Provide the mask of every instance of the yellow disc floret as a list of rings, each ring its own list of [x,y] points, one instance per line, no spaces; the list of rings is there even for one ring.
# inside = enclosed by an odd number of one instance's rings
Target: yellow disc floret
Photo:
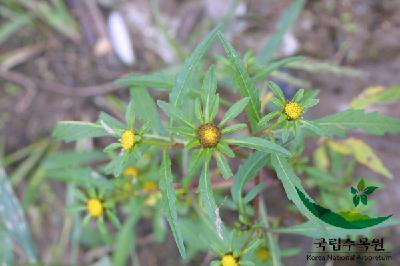
[[[143,188],[148,191],[152,191],[157,189],[157,184],[153,181],[147,181],[143,183]]]
[[[137,168],[130,166],[131,167],[126,167],[123,172],[123,176],[128,177],[138,177],[139,172]]]
[[[299,119],[302,113],[302,107],[297,103],[293,101],[288,101],[290,102],[287,102],[284,108],[284,112],[289,120],[294,120]]]
[[[230,253],[226,254],[225,254],[220,261],[221,262],[221,266],[239,266],[239,262],[238,262],[237,258],[236,258]]]
[[[102,215],[104,211],[104,208],[102,203],[99,199],[95,198],[92,198],[87,201],[87,210],[89,215],[95,218],[96,218]]]
[[[215,147],[219,142],[221,137],[221,133],[219,128],[213,124],[212,123],[208,123],[200,126],[198,130],[198,136],[201,146],[207,148]]]
[[[259,248],[256,252],[256,254],[257,258],[261,260],[261,261],[265,261],[269,259],[270,258],[270,254],[267,248],[266,247],[263,247]]]
[[[135,134],[134,130],[126,130],[122,132],[122,134],[120,142],[124,150],[128,150],[132,149],[135,143]]]

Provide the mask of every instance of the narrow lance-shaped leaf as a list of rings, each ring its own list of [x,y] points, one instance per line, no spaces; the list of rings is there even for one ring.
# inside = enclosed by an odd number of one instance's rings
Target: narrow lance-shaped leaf
[[[112,259],[113,261],[113,265],[126,265],[127,260],[135,246],[135,225],[140,217],[141,207],[141,203],[137,200],[133,200],[131,204],[130,212],[129,216],[126,220],[121,229],[118,233],[115,242],[114,250]]]
[[[210,115],[212,107],[212,103],[214,102],[215,95],[217,87],[217,80],[214,66],[211,66],[205,76],[202,87],[202,95],[204,106],[204,110],[205,122],[210,122]]]
[[[30,263],[34,263],[37,261],[36,254],[31,238],[31,234],[22,209],[20,204],[11,187],[11,186],[7,180],[6,175],[2,166],[0,164],[0,217],[4,224],[6,229],[9,234],[18,244],[22,249]]]
[[[305,0],[294,0],[290,6],[286,10],[280,18],[276,26],[276,30],[274,34],[269,38],[267,40],[264,46],[260,52],[257,57],[257,62],[262,63],[267,63],[273,56],[277,52],[281,45],[284,36],[293,24],[298,16],[304,5]]]
[[[110,135],[102,126],[94,123],[75,121],[61,121],[63,122],[58,122],[53,132],[53,136],[58,139],[68,142],[84,138],[88,138],[99,137]]]
[[[290,155],[290,152],[281,146],[262,138],[254,137],[236,137],[238,138],[233,138],[225,139],[225,142],[238,145],[238,146],[245,147],[249,148],[268,153],[274,152],[274,151],[286,156]]]
[[[159,185],[162,197],[164,207],[164,211],[167,219],[169,223],[179,251],[182,257],[186,257],[186,253],[182,235],[179,225],[178,220],[177,208],[176,203],[176,196],[173,184],[173,176],[171,170],[171,161],[168,154],[166,150],[163,152],[163,156],[162,163],[160,169],[160,178]]]
[[[217,165],[221,172],[224,178],[227,179],[233,175],[233,174],[229,165],[229,164],[225,158],[221,153],[217,152],[215,153],[215,157],[217,161]]]
[[[163,126],[153,98],[147,90],[143,88],[133,88],[130,90],[134,105],[134,109],[141,121],[145,122],[149,122],[152,129],[156,132],[162,135],[167,133]]]
[[[206,151],[203,168],[199,183],[198,191],[200,195],[200,200],[201,206],[207,215],[209,219],[213,225],[215,229],[215,233],[218,235],[219,239],[224,240],[226,235],[225,231],[224,226],[220,217],[219,213],[219,209],[215,201],[213,193],[211,178],[209,174],[209,164],[211,157],[210,151]]]
[[[370,134],[377,135],[382,135],[386,133],[396,133],[400,132],[400,120],[389,116],[384,115],[374,112],[367,113],[361,110],[348,110],[334,114],[314,120],[314,121],[320,128],[326,134],[330,135],[334,135],[345,136],[347,130],[359,128]]]
[[[248,103],[250,98],[246,97],[237,102],[228,109],[224,116],[219,125],[221,127],[226,124],[226,122],[235,118],[241,113]]]
[[[193,74],[201,59],[212,43],[217,34],[219,30],[220,26],[217,26],[214,30],[209,33],[206,37],[196,48],[191,54],[184,62],[180,72],[179,72],[174,86],[170,94],[170,101],[173,106],[178,106],[182,100],[189,91],[190,87],[189,83]]]
[[[318,225],[323,226],[322,222],[319,222],[319,218],[313,215],[302,202],[297,192],[296,188],[300,189],[304,194],[305,192],[301,184],[300,180],[295,174],[293,170],[285,158],[282,157],[275,153],[271,155],[271,159],[272,165],[276,172],[278,177],[282,183],[286,193],[288,197],[296,206],[302,214],[311,220],[318,222]]]
[[[160,100],[158,100],[157,103],[160,108],[171,118],[174,118],[179,120],[183,123],[192,128],[195,128],[195,126],[179,109],[170,104]]]
[[[246,109],[247,114],[249,119],[252,130],[255,131],[258,129],[258,123],[260,119],[261,115],[260,116],[261,103],[259,97],[259,92],[255,85],[254,81],[250,77],[244,65],[238,54],[231,44],[226,39],[220,32],[218,35],[222,43],[226,53],[232,64],[233,69],[235,74],[234,77],[235,82],[239,88],[241,96],[250,98],[250,102]]]
[[[243,209],[244,203],[243,205],[243,200],[242,196],[244,187],[247,182],[251,179],[254,178],[259,171],[267,162],[267,158],[268,154],[261,152],[256,152],[249,156],[243,164],[241,164],[237,172],[233,178],[233,185],[231,188],[231,193],[233,200],[239,205],[239,209]]]
[[[171,90],[174,85],[176,77],[176,73],[168,73],[165,71],[160,71],[158,72],[154,72],[149,74],[139,75],[129,75],[120,79],[116,80],[116,84],[120,86],[127,86],[129,87],[136,86],[148,88],[155,88],[167,90]]]

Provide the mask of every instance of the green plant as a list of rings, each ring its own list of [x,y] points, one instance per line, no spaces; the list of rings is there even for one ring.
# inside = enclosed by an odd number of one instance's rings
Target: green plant
[[[130,230],[139,217],[135,210],[150,207],[151,211],[143,216],[161,220],[160,211],[162,209],[171,229],[182,257],[188,259],[201,250],[212,251],[219,259],[213,260],[212,265],[249,265],[260,264],[267,251],[272,258],[273,264],[278,265],[281,257],[274,233],[277,225],[270,222],[264,207],[260,202],[265,185],[259,178],[263,168],[275,172],[282,183],[288,197],[316,228],[324,228],[325,233],[333,230],[351,234],[351,228],[363,228],[356,222],[371,220],[370,226],[384,226],[388,217],[377,220],[362,215],[349,221],[345,213],[329,213],[334,219],[329,221],[313,212],[313,208],[324,208],[311,202],[294,170],[303,172],[304,166],[296,167],[295,160],[303,153],[298,149],[303,145],[305,137],[322,137],[331,140],[335,135],[344,136],[348,130],[359,128],[370,134],[380,135],[400,131],[400,121],[391,117],[359,110],[348,110],[314,120],[307,118],[307,110],[318,103],[316,90],[300,89],[292,99],[287,99],[277,84],[269,81],[268,86],[273,95],[267,112],[261,112],[260,91],[248,64],[242,61],[236,51],[216,27],[185,61],[176,78],[163,72],[142,76],[132,76],[124,78],[117,82],[131,87],[131,96],[125,112],[126,125],[105,113],[101,113],[97,123],[67,121],[58,123],[53,135],[59,139],[70,141],[91,137],[111,136],[119,140],[103,149],[109,155],[110,161],[107,165],[86,171],[78,167],[61,173],[59,177],[66,181],[90,188],[97,187],[108,190],[110,199],[124,210],[127,217],[121,230]],[[220,38],[228,58],[218,57],[219,74],[212,65],[203,75],[201,59],[215,38]],[[154,101],[143,87],[162,87],[169,92],[169,101],[157,101],[158,105],[169,118],[167,124],[163,123]],[[131,183],[123,169],[137,169],[147,155],[153,158],[144,171],[133,172],[135,176],[131,193],[122,193],[120,184]],[[218,91],[218,76],[230,77],[233,90],[241,97],[233,103],[223,97],[227,92]],[[113,260],[120,262],[125,261],[130,252],[119,241],[128,241],[117,233]],[[238,215],[236,226],[224,223],[220,214],[226,208],[234,210]],[[226,191],[222,185],[223,181],[217,178],[219,173],[229,181],[232,199],[225,198]],[[136,183],[147,179],[157,182],[148,190]],[[234,175],[226,156],[239,163],[238,169]],[[256,183],[249,191],[244,186],[254,179]],[[211,156],[216,158],[216,171],[212,171]],[[222,112],[220,103],[230,107]],[[135,116],[143,126],[136,127]],[[193,235],[193,231],[201,232],[201,236]],[[180,165],[182,169],[181,174],[175,169]],[[161,230],[154,224],[154,232]],[[270,66],[267,75],[273,71]],[[282,65],[271,63],[278,68]],[[198,185],[195,180],[199,173]],[[163,239],[161,232],[158,239]]]

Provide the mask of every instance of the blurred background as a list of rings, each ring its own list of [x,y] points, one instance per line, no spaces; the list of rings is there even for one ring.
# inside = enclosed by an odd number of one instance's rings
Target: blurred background
[[[276,30],[278,19],[292,2],[291,0],[162,0],[156,1],[119,0],[0,0],[0,154],[10,182],[23,205],[41,261],[49,265],[69,265],[69,245],[64,235],[71,225],[65,224],[65,184],[47,180],[41,162],[46,155],[61,145],[50,138],[55,122],[62,120],[74,120],[95,121],[100,110],[104,110],[118,117],[122,115],[118,99],[128,101],[128,91],[115,85],[114,80],[128,74],[145,73],[179,65],[209,30],[222,21],[227,23],[225,34],[243,56],[249,49],[256,55],[262,48],[267,38]],[[293,68],[274,74],[275,79],[284,85],[289,96],[299,87],[320,89],[320,104],[310,112],[314,118],[349,108],[350,101],[367,88],[376,86],[386,88],[400,84],[400,0],[308,0],[293,27],[284,34],[277,57],[304,55],[309,62],[318,62],[317,66]],[[394,175],[393,179],[383,178],[363,168],[357,170],[360,175],[374,178],[387,185],[384,191],[376,194],[377,209],[400,217],[400,182],[397,176],[400,171],[400,136],[370,137],[356,133],[371,146]],[[148,237],[148,227],[144,221],[139,225],[138,256],[143,265],[178,265],[179,258],[172,237],[168,237],[168,243],[158,244]],[[78,260],[80,265],[91,265],[110,252],[109,246],[81,249]],[[279,216],[287,201],[281,186],[267,188],[267,203],[280,202],[271,206],[271,214]],[[394,260],[383,265],[400,265],[400,229],[395,227],[385,231]],[[285,236],[280,239],[283,246],[300,248],[305,252],[310,250],[311,240],[301,237]],[[399,102],[385,105],[373,106],[367,109],[400,118]],[[299,258],[305,257],[301,254],[285,260],[285,265],[298,265]],[[215,45],[212,52],[221,53],[221,46]],[[208,58],[213,59],[211,51]]]

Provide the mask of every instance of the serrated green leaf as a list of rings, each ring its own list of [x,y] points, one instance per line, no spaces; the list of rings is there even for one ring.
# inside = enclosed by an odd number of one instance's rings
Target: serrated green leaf
[[[357,189],[353,187],[351,187],[351,192],[352,194],[356,194],[357,193]]]
[[[12,188],[7,179],[6,174],[2,166],[0,164],[0,219],[4,222],[5,228],[10,236],[15,240],[22,249],[30,263],[34,263],[37,261],[36,252],[33,245],[29,228],[27,223],[21,206]]]
[[[240,137],[235,138],[225,139],[225,142],[231,143],[242,147],[246,147],[249,148],[268,153],[275,152],[277,152],[287,156],[291,153],[286,149],[279,145],[262,138],[254,137]]]
[[[400,132],[400,120],[392,117],[373,112],[368,113],[361,110],[348,110],[334,114],[314,120],[315,123],[319,125],[320,129],[324,131],[327,135],[334,135],[345,136],[347,131],[353,129],[359,128],[370,134],[377,135],[382,135],[386,133],[396,133]]]
[[[176,196],[173,183],[173,176],[171,170],[171,161],[168,154],[166,150],[163,152],[163,156],[162,163],[160,169],[160,176],[159,187],[161,192],[165,215],[168,221],[179,251],[182,257],[184,258],[186,257],[186,253],[182,235],[178,222],[178,218],[176,202]]]
[[[282,183],[285,190],[287,196],[295,205],[302,214],[312,221],[317,221],[320,225],[319,219],[311,213],[301,200],[297,192],[296,188],[300,189],[304,191],[303,187],[302,187],[300,179],[296,176],[292,168],[285,158],[282,157],[275,153],[271,155],[271,161],[279,179]]]
[[[242,97],[249,97],[250,101],[246,109],[247,115],[251,125],[252,131],[257,131],[258,127],[258,123],[261,117],[260,113],[261,107],[261,103],[259,97],[259,92],[254,82],[250,77],[243,63],[238,54],[231,44],[226,39],[221,33],[218,33],[218,37],[219,37],[222,43],[226,53],[230,61],[231,61],[234,72],[234,79]]]
[[[215,156],[217,163],[217,165],[221,172],[224,178],[227,179],[232,176],[233,176],[233,174],[229,165],[227,161],[221,153],[217,152],[215,152]]]
[[[219,122],[219,127],[221,127],[223,126],[229,121],[236,118],[243,110],[247,105],[249,101],[249,98],[247,97],[244,98],[238,101],[229,108],[224,115],[224,116],[220,123]]]
[[[221,26],[217,26],[214,30],[209,33],[206,37],[195,49],[185,61],[182,66],[181,70],[178,74],[174,86],[171,91],[170,96],[170,101],[173,106],[178,106],[190,90],[190,86],[189,83],[194,72],[199,64],[201,59],[208,49],[212,43],[216,36]]]
[[[274,34],[266,40],[265,44],[257,56],[257,62],[261,63],[265,63],[271,60],[274,54],[277,52],[281,45],[284,36],[293,24],[299,15],[305,3],[305,0],[294,0],[292,3],[285,11],[279,19],[278,23],[276,25],[276,29]]]
[[[53,136],[58,139],[68,142],[84,138],[88,138],[101,137],[111,135],[100,125],[88,122],[72,121],[64,121],[58,122],[53,132]]]
[[[204,112],[205,122],[207,123],[211,121],[211,109],[213,108],[213,104],[215,100],[215,96],[217,88],[217,80],[215,71],[215,67],[212,65],[207,72],[203,81],[202,90],[202,96],[204,107]]]
[[[149,122],[151,129],[157,133],[161,135],[165,135],[166,131],[163,126],[162,122],[156,107],[154,100],[150,94],[146,89],[142,88],[134,88],[130,90],[133,103],[134,103],[134,110],[142,122]]]

